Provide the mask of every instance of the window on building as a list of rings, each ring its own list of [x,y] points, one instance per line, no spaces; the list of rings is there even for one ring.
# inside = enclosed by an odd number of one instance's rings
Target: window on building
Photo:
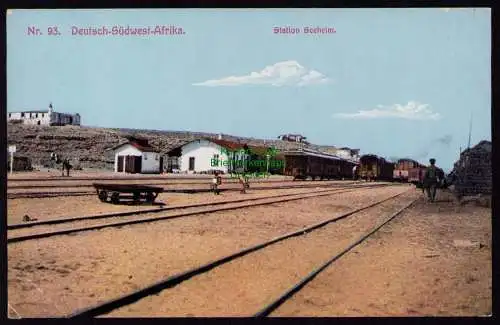
[[[147,153],[145,153],[143,154],[144,160],[147,160]]]
[[[44,113],[42,113],[41,115],[42,119],[44,117]]]
[[[157,153],[155,156],[155,160],[159,161],[157,160],[159,160],[159,156]]]

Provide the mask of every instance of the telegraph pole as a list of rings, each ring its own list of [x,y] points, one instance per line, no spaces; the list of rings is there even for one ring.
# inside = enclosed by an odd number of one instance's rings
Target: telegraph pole
[[[471,115],[469,129],[468,144],[467,148],[470,149],[471,137],[472,121],[472,112]]]
[[[16,146],[14,145],[12,145],[8,147],[8,150],[10,154],[10,174],[12,177],[13,172],[14,158],[14,154],[16,151]]]

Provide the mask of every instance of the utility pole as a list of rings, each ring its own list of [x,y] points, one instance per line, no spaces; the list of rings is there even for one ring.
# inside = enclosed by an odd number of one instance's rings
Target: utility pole
[[[472,112],[471,115],[469,129],[468,144],[467,148],[470,149],[471,137],[472,121]]]

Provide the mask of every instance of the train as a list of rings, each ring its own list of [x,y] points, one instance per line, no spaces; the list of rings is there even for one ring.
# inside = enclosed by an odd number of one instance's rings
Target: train
[[[376,155],[371,154],[367,154],[360,157],[359,164],[358,177],[367,181],[393,181],[394,171],[394,163],[390,162],[383,158]]]
[[[353,178],[353,168],[359,164],[356,161],[343,158],[330,154],[308,149],[298,149],[283,153],[285,161],[284,175],[293,176],[295,180],[300,179],[304,180],[310,177],[314,180],[317,179],[322,180]]]
[[[422,170],[425,170],[426,166],[412,159],[405,158],[403,159],[399,159],[395,165],[394,164],[393,178],[395,181],[404,182],[414,183],[420,181],[421,177]]]

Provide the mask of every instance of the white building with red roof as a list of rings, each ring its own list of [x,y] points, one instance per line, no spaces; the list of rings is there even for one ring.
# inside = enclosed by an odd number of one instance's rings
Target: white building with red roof
[[[224,173],[228,173],[234,171],[238,172],[243,171],[243,162],[250,156],[244,152],[245,148],[245,144],[232,141],[224,140],[219,137],[219,139],[207,138],[202,138],[191,141],[181,146],[171,150],[168,152],[169,160],[167,169],[170,173],[173,169],[183,173],[209,173],[215,171],[219,171]],[[235,165],[232,161],[239,162]],[[254,147],[246,147],[251,149]]]
[[[148,144],[147,140],[134,138],[131,137],[128,142],[120,144],[110,149],[114,151],[115,157],[114,170],[115,172],[130,173],[150,173],[148,174],[160,173],[163,169],[163,157],[161,157],[160,153]]]

